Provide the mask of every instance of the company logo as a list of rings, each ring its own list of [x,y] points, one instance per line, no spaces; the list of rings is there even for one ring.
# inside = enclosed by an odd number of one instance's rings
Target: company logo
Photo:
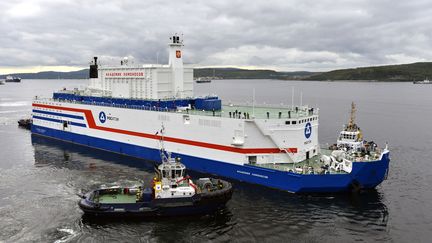
[[[312,128],[310,122],[308,122],[305,127],[304,134],[307,139],[309,139],[312,133]]]
[[[181,51],[180,50],[176,50],[176,58],[181,58]]]
[[[106,115],[103,111],[99,113],[99,120],[101,123],[105,123],[106,119]]]

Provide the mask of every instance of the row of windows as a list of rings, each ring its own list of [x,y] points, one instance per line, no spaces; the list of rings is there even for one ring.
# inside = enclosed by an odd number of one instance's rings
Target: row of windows
[[[309,118],[300,120],[286,121],[285,124],[288,125],[292,124],[293,125],[298,124],[296,123],[301,124],[306,122],[310,122],[319,119],[316,117],[312,117],[314,118]]]
[[[342,133],[341,138],[348,139],[354,139],[357,137],[355,135],[343,134]]]

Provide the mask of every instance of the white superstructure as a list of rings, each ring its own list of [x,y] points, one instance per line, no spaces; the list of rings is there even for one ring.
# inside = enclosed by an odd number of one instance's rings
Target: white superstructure
[[[345,128],[341,131],[339,136],[337,140],[337,147],[340,148],[344,148],[349,149],[358,150],[364,147],[364,142],[362,132],[360,128],[356,125],[355,120],[355,116],[356,108],[354,102],[352,102],[351,109],[351,113],[349,122]]]
[[[184,98],[193,96],[193,67],[184,65],[182,51],[183,43],[178,36],[173,36],[169,45],[169,61],[168,65],[151,64],[149,65],[137,65],[131,62],[126,58],[120,61],[120,66],[103,66],[97,68],[97,78],[90,77],[90,83],[87,92],[88,95],[97,95],[115,97],[115,98],[150,99]],[[93,63],[97,65],[96,57]]]

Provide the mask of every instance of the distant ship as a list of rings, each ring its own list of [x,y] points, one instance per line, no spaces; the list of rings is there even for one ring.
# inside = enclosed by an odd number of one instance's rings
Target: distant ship
[[[5,84],[5,80],[1,79],[0,81],[0,85],[4,85]]]
[[[213,69],[213,77],[199,77],[196,79],[195,80],[196,83],[209,83],[214,79],[216,79],[215,74],[215,69]]]
[[[7,76],[6,77],[5,82],[21,82],[21,78],[9,75]]]
[[[432,82],[428,79],[426,79],[422,81],[413,81],[413,84],[432,84]]]
[[[200,77],[196,79],[195,82],[198,83],[210,83],[212,81],[211,77]]]

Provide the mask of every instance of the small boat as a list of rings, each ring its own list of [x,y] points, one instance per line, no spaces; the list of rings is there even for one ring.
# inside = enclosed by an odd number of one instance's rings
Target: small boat
[[[432,84],[432,83],[429,79],[425,79],[422,81],[413,81],[413,84]]]
[[[198,83],[209,83],[213,80],[209,77],[200,77],[196,79],[195,82]]]
[[[126,217],[141,217],[145,218],[150,217],[173,216],[204,214],[213,212],[224,207],[226,203],[230,200],[233,192],[232,185],[228,182],[223,180],[211,178],[200,178],[197,180],[193,180],[185,174],[187,168],[180,162],[180,158],[171,158],[171,154],[166,152],[161,148],[162,163],[155,170],[156,174],[152,182],[150,187],[141,186],[125,187],[116,186],[112,187],[99,189],[89,192],[84,195],[80,196],[79,206],[84,213],[89,216]]]
[[[28,118],[26,119],[20,119],[18,122],[18,126],[29,130],[31,129],[32,121],[32,119]]]
[[[21,82],[21,78],[14,76],[9,75],[7,76],[6,77],[5,82]]]
[[[208,77],[199,77],[195,79],[195,82],[198,83],[209,83],[214,79],[216,79],[215,73],[215,69],[213,69],[213,75],[212,77],[206,76]]]

